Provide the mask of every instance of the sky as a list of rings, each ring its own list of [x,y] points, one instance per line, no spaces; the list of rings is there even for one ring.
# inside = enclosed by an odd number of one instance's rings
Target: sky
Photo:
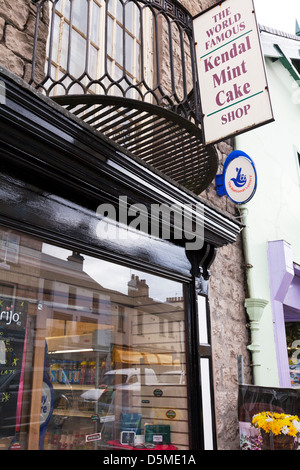
[[[288,33],[295,34],[296,18],[298,21],[299,26],[300,24],[300,0],[254,0],[255,9],[258,23],[262,25],[266,26],[283,31]]]

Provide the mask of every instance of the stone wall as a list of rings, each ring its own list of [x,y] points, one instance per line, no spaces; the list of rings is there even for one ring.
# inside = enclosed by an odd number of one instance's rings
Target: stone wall
[[[0,0],[0,64],[5,66],[8,70],[12,72],[29,82],[31,75],[31,66],[33,51],[36,11],[36,7],[32,4],[31,0]],[[44,70],[46,45],[48,30],[49,17],[48,12],[48,7],[43,7],[42,12],[39,33],[37,60],[37,72],[41,79]]]
[[[217,256],[211,268],[210,291],[209,295],[210,303],[214,368],[216,411],[218,446],[218,450],[234,450],[239,448],[238,405],[238,366],[237,359],[238,355],[243,355],[245,372],[245,383],[252,384],[251,356],[247,348],[250,343],[250,332],[247,326],[248,321],[244,304],[246,296],[246,281],[243,252],[241,235],[235,243],[217,250]],[[239,217],[237,206],[226,197],[219,197],[216,192],[215,183],[213,182],[200,196],[213,206],[233,217]],[[181,0],[181,2],[194,16],[218,1],[215,0]],[[221,173],[223,164],[227,156],[233,149],[233,141],[220,142],[216,147],[219,158],[219,173]]]
[[[235,449],[239,446],[237,401],[238,397],[238,370],[237,359],[238,355],[243,355],[244,361],[245,383],[252,384],[251,356],[247,348],[250,343],[250,331],[247,324],[248,319],[244,305],[246,294],[246,287],[245,264],[243,254],[242,238],[240,235],[237,242],[222,248],[218,250],[216,258],[211,268],[210,291],[211,320],[212,324],[212,340],[214,363],[217,426],[218,434],[218,448],[227,450]],[[213,182],[201,196],[209,200],[214,206],[235,217],[240,217],[236,207],[226,196],[221,198],[217,196],[214,183]],[[232,150],[232,144],[223,142],[217,146],[221,168],[227,156]]]

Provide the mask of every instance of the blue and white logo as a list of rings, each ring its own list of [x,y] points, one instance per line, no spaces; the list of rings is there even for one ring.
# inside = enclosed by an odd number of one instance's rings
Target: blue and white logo
[[[231,178],[231,182],[232,180],[234,184],[237,188],[241,188],[244,187],[247,183],[247,176],[244,174],[242,174],[242,168],[236,168],[237,174],[236,178]]]
[[[254,163],[250,157],[245,153],[237,149],[228,156],[224,164],[222,175],[217,175],[216,178],[217,194],[221,196],[226,195],[234,202],[238,204],[242,204],[248,202],[255,194],[257,186],[257,175]]]

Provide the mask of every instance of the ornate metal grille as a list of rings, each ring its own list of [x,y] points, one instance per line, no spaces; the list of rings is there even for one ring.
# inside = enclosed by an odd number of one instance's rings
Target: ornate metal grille
[[[177,0],[31,0],[37,5],[37,14],[31,84],[45,93],[87,123],[111,139],[123,149],[139,157],[177,182],[197,193],[203,191],[215,176],[217,169],[217,157],[213,147],[206,147],[202,145],[201,114],[198,91],[192,23],[192,16]],[[39,34],[49,14],[49,27],[46,68],[43,72],[38,68]]]

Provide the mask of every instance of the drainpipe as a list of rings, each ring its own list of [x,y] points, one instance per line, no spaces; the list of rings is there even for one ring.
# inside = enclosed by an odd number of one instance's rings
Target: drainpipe
[[[264,309],[268,302],[267,300],[256,298],[254,294],[255,292],[255,285],[253,271],[253,266],[251,262],[251,254],[249,232],[247,222],[248,209],[244,204],[239,206],[241,216],[241,220],[244,226],[242,233],[243,246],[246,269],[248,292],[248,297],[245,301],[245,307],[250,321],[251,343],[247,348],[252,353],[252,361],[254,385],[263,385],[263,378],[261,372],[261,364],[262,360],[261,356],[260,333],[260,321],[262,317]]]

